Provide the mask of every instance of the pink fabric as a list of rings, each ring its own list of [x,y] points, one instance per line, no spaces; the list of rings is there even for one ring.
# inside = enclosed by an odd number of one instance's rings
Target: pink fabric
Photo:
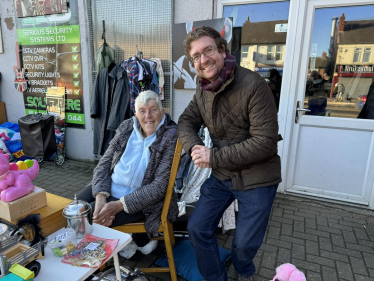
[[[0,138],[3,140],[10,141],[10,139],[4,132],[0,134]]]

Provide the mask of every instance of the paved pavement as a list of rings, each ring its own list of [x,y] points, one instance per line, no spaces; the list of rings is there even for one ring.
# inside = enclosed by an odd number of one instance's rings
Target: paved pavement
[[[254,281],[270,281],[275,274],[275,268],[283,263],[292,263],[305,273],[308,281],[333,281],[337,280],[358,281],[374,281],[374,212],[346,206],[281,194],[278,194],[274,203],[270,221],[263,244],[254,260],[257,270],[254,276]],[[95,163],[67,160],[63,166],[57,166],[52,162],[46,162],[35,180],[34,184],[43,188],[52,193],[72,199],[91,179]],[[155,251],[145,256],[138,251],[131,259],[122,261],[124,264],[133,267],[141,267],[150,266],[165,253],[165,246],[160,242]],[[233,231],[223,234],[217,229],[216,236],[220,246],[230,249],[233,236]],[[228,275],[230,281],[237,280],[237,275],[230,260],[227,264]],[[168,273],[150,275],[152,281],[170,280]],[[185,280],[179,276],[177,280]]]

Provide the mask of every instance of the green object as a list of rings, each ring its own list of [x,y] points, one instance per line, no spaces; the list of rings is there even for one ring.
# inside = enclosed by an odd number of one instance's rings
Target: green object
[[[35,277],[34,274],[34,272],[22,266],[17,263],[16,263],[12,265],[12,267],[8,270],[12,273],[20,277],[24,280],[28,280]]]
[[[66,26],[47,27],[35,28],[17,29],[17,33],[19,45],[45,45],[49,44],[56,45],[54,44],[80,43],[80,38],[79,25],[68,25]]]
[[[96,60],[97,75],[100,71],[100,70],[109,66],[111,62],[113,62],[115,58],[115,50],[107,44],[105,43],[97,50],[96,55],[97,62]]]
[[[33,166],[34,161],[33,161],[29,159],[28,159],[24,161],[29,169],[30,168]]]
[[[61,257],[62,255],[62,254],[59,248],[53,248],[52,250],[55,255]]]

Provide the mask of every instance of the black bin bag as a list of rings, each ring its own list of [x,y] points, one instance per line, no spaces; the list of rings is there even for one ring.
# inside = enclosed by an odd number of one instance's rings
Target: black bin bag
[[[18,122],[21,136],[21,140],[23,148],[24,154],[31,157],[44,157],[49,155],[57,151],[56,139],[54,129],[54,117],[51,115],[33,114],[29,114],[29,115],[19,118]]]

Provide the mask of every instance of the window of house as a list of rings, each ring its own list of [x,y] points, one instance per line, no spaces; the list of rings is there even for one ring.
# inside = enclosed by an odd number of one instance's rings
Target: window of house
[[[362,48],[355,48],[353,62],[360,62],[361,60],[361,58]]]
[[[267,48],[267,60],[274,60],[274,45],[268,45]]]
[[[249,47],[250,46],[242,46],[241,58],[244,59],[242,58],[246,58],[248,57]]]
[[[366,48],[364,49],[363,62],[370,62],[371,56],[371,48]]]
[[[276,60],[282,60],[283,58],[283,46],[281,45],[277,45],[276,48]]]

